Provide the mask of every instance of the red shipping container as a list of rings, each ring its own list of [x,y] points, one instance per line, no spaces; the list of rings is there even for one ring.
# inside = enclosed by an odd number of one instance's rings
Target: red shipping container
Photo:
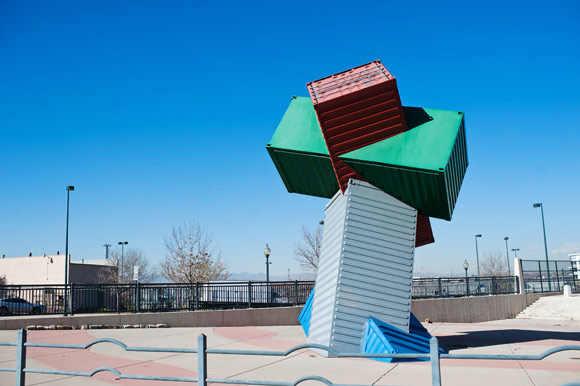
[[[346,189],[349,178],[364,180],[361,176],[347,166],[338,156],[385,139],[407,130],[406,123],[395,79],[378,60],[307,84],[308,89],[320,124],[338,182],[342,192]]]
[[[421,215],[418,215],[417,220],[417,225],[415,246],[418,247],[432,243],[435,241],[433,235],[429,217]]]

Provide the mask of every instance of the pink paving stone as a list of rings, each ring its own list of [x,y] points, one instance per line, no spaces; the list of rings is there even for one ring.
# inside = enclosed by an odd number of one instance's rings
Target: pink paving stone
[[[185,377],[192,378],[197,376],[196,372],[179,367],[148,361],[142,361],[98,354],[94,353],[89,350],[38,348],[30,347],[27,351],[27,357],[36,360],[53,369],[65,371],[75,371],[84,372],[91,371],[99,367],[112,367],[123,373],[135,375]],[[60,331],[31,331],[28,336],[28,342],[39,343],[70,344],[86,344],[96,339],[84,330],[77,330],[64,333]],[[110,372],[100,372],[92,377],[101,381],[117,385],[136,386],[143,385],[145,381],[120,379]],[[148,381],[144,384],[148,386],[191,385],[191,383],[181,382]]]
[[[304,343],[305,342],[300,342],[273,338],[277,335],[277,333],[253,327],[238,327],[234,328],[228,327],[216,327],[213,331],[217,334],[232,340],[235,341],[256,346],[262,348],[285,351],[297,345]]]

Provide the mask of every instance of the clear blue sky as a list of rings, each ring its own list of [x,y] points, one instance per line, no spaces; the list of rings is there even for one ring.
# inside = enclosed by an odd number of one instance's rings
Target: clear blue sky
[[[566,253],[580,252],[580,8],[576,1],[472,3],[468,2],[283,2],[167,2],[69,1],[33,2],[1,1],[0,6],[0,253],[9,256],[65,252],[66,185],[72,185],[70,247],[73,259],[104,258],[103,244],[123,241],[140,248],[155,263],[165,256],[163,241],[173,226],[195,219],[221,243],[223,256],[233,272],[264,272],[263,247],[267,241],[272,249],[272,273],[283,276],[301,271],[292,256],[293,245],[301,239],[301,225],[317,226],[327,200],[287,193],[265,149],[293,94],[308,96],[305,83],[379,58],[397,78],[403,105],[465,111],[470,162],[452,222],[433,220],[435,244],[417,249],[416,269],[461,274],[464,258],[475,267],[474,234],[481,232],[480,253],[505,252],[504,236],[510,236],[510,248],[520,248],[519,256],[534,260],[544,257],[540,211],[532,208],[532,202],[544,202],[550,258],[567,258]]]

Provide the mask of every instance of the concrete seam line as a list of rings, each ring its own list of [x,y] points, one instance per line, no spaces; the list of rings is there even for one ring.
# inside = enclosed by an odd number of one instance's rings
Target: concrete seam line
[[[289,355],[280,359],[260,366],[232,375],[226,378],[227,379],[231,379],[238,376],[269,366],[292,358],[296,356],[301,355],[304,353],[302,352],[297,352]]]
[[[400,363],[396,363],[394,366],[382,375],[375,381],[371,384],[374,385],[381,380],[390,372],[396,368],[399,364]]]

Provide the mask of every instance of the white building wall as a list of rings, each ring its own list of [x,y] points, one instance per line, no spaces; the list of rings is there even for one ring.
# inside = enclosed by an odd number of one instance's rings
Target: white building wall
[[[0,258],[0,277],[5,276],[7,284],[20,285],[32,284],[41,285],[60,285],[64,284],[65,274],[65,255],[50,255],[45,256],[33,256],[6,258]],[[104,268],[110,269],[106,260],[78,262],[69,262],[69,267],[68,271],[69,283],[76,283],[80,284],[93,283],[97,282],[98,272]]]
[[[65,274],[65,255],[49,255],[45,256],[35,256],[4,258],[0,259],[0,276],[5,276],[8,284],[64,284]]]

